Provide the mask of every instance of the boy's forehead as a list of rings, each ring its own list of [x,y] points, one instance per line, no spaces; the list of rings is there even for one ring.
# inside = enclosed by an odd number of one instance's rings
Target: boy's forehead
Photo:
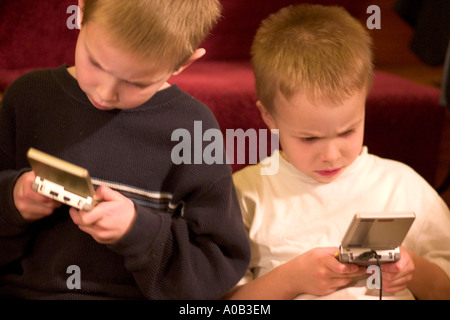
[[[315,99],[305,94],[299,93],[295,94],[291,97],[287,98],[279,92],[276,97],[274,103],[274,110],[273,114],[278,120],[298,127],[300,129],[303,125],[306,130],[311,130],[322,127],[326,127],[333,123],[344,126],[360,120],[364,117],[365,111],[365,107],[366,93],[365,88],[357,91],[344,101],[340,102],[335,101],[331,98],[319,98]]]
[[[283,108],[293,108],[302,109],[322,107],[337,108],[344,105],[349,104],[354,104],[360,102],[364,102],[365,106],[365,101],[367,97],[368,91],[365,85],[362,89],[356,89],[343,100],[342,101],[332,96],[319,95],[317,96],[303,92],[299,91],[295,92],[292,96],[287,96],[282,93],[279,89],[276,92],[273,103],[274,109],[277,111],[283,111]]]
[[[110,35],[103,30],[100,26],[90,22],[84,26],[80,31],[80,35],[84,44],[88,56],[91,61],[105,71],[115,75],[123,80],[135,82],[158,82],[170,72],[155,60],[140,58],[134,53],[121,48],[115,45]]]

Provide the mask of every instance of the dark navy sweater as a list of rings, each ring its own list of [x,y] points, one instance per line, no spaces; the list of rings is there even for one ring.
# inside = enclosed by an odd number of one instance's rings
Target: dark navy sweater
[[[6,91],[0,106],[0,296],[36,299],[218,299],[230,289],[244,274],[250,258],[249,246],[232,180],[230,167],[225,164],[175,164],[171,158],[171,151],[180,142],[172,140],[171,136],[175,129],[184,128],[194,137],[194,121],[201,121],[203,131],[212,128],[219,129],[216,119],[208,108],[175,85],[158,92],[148,101],[137,108],[126,110],[101,111],[92,106],[74,78],[63,67],[35,71],[18,78]],[[35,222],[25,221],[14,206],[12,192],[15,181],[20,174],[30,169],[25,155],[30,146],[88,169],[95,184],[105,184],[133,200],[137,213],[136,219],[128,232],[114,245],[102,245],[78,228],[70,218],[67,205],[58,209],[50,216]],[[68,285],[74,266],[79,270],[81,289]]]

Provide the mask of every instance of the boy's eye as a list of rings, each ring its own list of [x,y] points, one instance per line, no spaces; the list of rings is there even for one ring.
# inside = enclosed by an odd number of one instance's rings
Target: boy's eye
[[[90,60],[91,65],[92,65],[96,68],[101,69],[100,65],[91,59]]]
[[[352,130],[345,131],[345,132],[340,135],[342,136],[346,136],[352,134],[354,131],[354,129],[350,129]]]
[[[312,142],[318,139],[317,137],[305,137],[300,139],[304,142]]]
[[[136,88],[142,89],[148,86],[144,84],[134,83],[128,82],[129,85]]]

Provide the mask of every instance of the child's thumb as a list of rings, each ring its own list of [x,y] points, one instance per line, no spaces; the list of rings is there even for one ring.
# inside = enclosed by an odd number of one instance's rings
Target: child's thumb
[[[111,201],[117,199],[118,193],[107,186],[102,185],[98,187],[95,193],[95,200],[98,201]]]

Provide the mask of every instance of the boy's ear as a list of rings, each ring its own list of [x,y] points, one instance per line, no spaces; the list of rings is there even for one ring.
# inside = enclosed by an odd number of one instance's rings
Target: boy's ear
[[[78,0],[79,14],[79,24],[81,27],[81,23],[83,18],[84,0]]]
[[[256,103],[256,105],[260,113],[263,120],[267,126],[270,130],[274,129],[278,129],[278,128],[272,115],[263,105],[259,99]]]
[[[176,75],[180,73],[195,61],[199,59],[204,55],[205,55],[206,51],[204,48],[199,48],[197,49],[196,49],[189,59],[185,62],[176,70],[172,73],[172,75]]]

